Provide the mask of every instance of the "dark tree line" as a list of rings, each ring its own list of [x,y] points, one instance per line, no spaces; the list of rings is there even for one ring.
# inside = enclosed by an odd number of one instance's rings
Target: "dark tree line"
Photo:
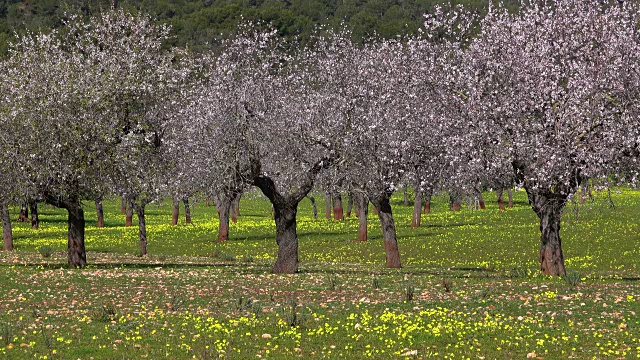
[[[431,12],[436,4],[443,4],[443,0],[409,0],[399,1],[377,0],[278,0],[274,1],[254,0],[200,0],[196,1],[180,0],[176,1],[162,0],[71,0],[62,1],[43,0],[1,0],[0,5],[0,56],[6,56],[9,42],[16,33],[22,34],[26,31],[44,31],[62,26],[63,20],[68,13],[81,14],[86,17],[92,16],[114,5],[128,11],[137,11],[150,15],[159,22],[172,25],[174,36],[168,45],[183,47],[203,51],[235,32],[241,19],[263,22],[275,27],[281,36],[302,38],[303,42],[311,37],[316,26],[323,25],[339,29],[344,25],[351,29],[354,40],[359,43],[365,38],[376,36],[393,39],[398,35],[416,34],[424,21],[423,14]],[[451,4],[463,4],[469,8],[484,11],[488,2],[477,0],[459,0]],[[504,3],[517,3],[509,0]]]

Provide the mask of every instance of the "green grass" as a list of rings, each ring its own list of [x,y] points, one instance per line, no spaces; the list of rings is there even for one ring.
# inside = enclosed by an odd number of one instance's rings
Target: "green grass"
[[[357,218],[339,222],[312,218],[310,201],[303,201],[298,214],[301,274],[291,275],[269,274],[277,253],[269,203],[259,195],[243,196],[239,221],[230,228],[230,240],[223,245],[216,242],[217,221],[214,208],[195,203],[192,212],[194,224],[171,226],[170,203],[148,206],[149,257],[137,257],[137,227],[125,228],[117,199],[105,203],[106,228],[96,229],[95,213],[88,203],[86,239],[89,267],[79,270],[66,268],[66,213],[40,204],[41,229],[34,231],[26,224],[13,223],[16,252],[0,254],[0,358],[113,359],[312,358],[487,358],[639,358],[640,348],[638,272],[640,225],[636,215],[640,206],[640,194],[627,188],[613,193],[614,208],[609,207],[606,195],[598,194],[594,203],[567,205],[561,234],[569,276],[565,279],[542,276],[538,272],[539,232],[537,220],[522,191],[515,194],[516,206],[499,213],[494,194],[486,194],[487,211],[449,212],[444,196],[435,197],[430,215],[423,215],[423,228],[410,230],[411,207],[402,206],[400,197],[393,199],[403,269],[386,270],[379,223],[371,213],[368,243],[356,242]],[[48,246],[54,253],[45,259],[38,250]]]

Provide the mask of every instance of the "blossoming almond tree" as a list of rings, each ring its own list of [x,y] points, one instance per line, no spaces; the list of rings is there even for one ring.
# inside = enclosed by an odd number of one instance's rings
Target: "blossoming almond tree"
[[[343,149],[341,164],[346,183],[357,184],[377,209],[383,233],[387,267],[396,268],[401,266],[394,221],[390,201],[391,195],[403,181],[410,178],[437,181],[449,166],[444,160],[446,137],[457,136],[458,128],[449,126],[449,118],[459,116],[461,100],[454,86],[462,51],[458,38],[466,38],[474,16],[457,8],[449,21],[443,13],[427,17],[425,37],[382,41],[357,50],[360,54],[350,62],[346,78],[352,80],[349,85],[356,96],[352,96],[354,106],[349,115],[349,128]],[[454,26],[458,34],[445,37],[447,31],[451,32]]]
[[[124,193],[131,207],[138,216],[140,255],[147,255],[147,242],[145,212],[146,205],[168,195],[175,168],[169,160],[171,153],[165,143],[165,132],[170,123],[169,119],[179,106],[183,105],[182,94],[188,92],[187,83],[192,69],[189,56],[174,49],[167,51],[161,47],[168,38],[170,29],[166,26],[155,25],[149,17],[113,11],[99,18],[102,28],[95,42],[101,45],[96,57],[100,56],[102,69],[111,75],[112,80],[102,85],[113,100],[111,110],[117,118],[116,130],[121,130],[112,153],[114,165],[110,175],[116,193]],[[175,64],[177,56],[181,58],[181,64]]]
[[[8,76],[9,88],[13,89],[11,113],[13,123],[22,125],[18,144],[20,152],[28,155],[27,170],[45,200],[52,205],[66,209],[68,213],[68,263],[74,267],[86,266],[84,213],[81,199],[92,199],[111,190],[111,181],[120,160],[115,151],[131,133],[146,130],[133,120],[148,103],[138,101],[160,90],[155,79],[163,76],[162,63],[158,63],[159,40],[148,29],[150,21],[142,17],[135,17],[116,10],[84,22],[72,15],[65,23],[64,29],[46,34],[30,34],[19,39],[12,49],[8,64]]]
[[[523,184],[532,207],[539,218],[541,231],[540,264],[543,274],[566,275],[560,236],[561,215],[566,202],[575,192],[582,178],[608,174],[616,147],[611,145],[626,138],[608,135],[622,133],[627,125],[619,117],[620,107],[616,94],[623,93],[626,85],[620,81],[620,74],[632,70],[622,66],[624,57],[633,55],[623,46],[629,33],[635,33],[635,23],[629,20],[627,7],[604,5],[598,1],[582,0],[569,2],[546,2],[522,7],[518,14],[511,14],[503,9],[493,9],[483,21],[480,35],[470,46],[466,54],[469,114],[468,131],[470,148],[491,152],[491,157],[508,160],[512,165],[517,179]],[[500,160],[494,166],[501,166]]]
[[[344,106],[341,96],[330,91],[319,66],[319,61],[335,55],[344,39],[337,36],[326,42],[320,38],[312,47],[302,48],[286,43],[273,32],[257,32],[246,26],[236,38],[231,39],[223,46],[220,54],[210,59],[211,69],[201,90],[195,93],[192,103],[185,111],[183,127],[178,131],[195,151],[200,162],[198,178],[211,179],[208,186],[220,189],[217,193],[227,193],[248,183],[258,187],[271,202],[274,209],[278,255],[273,271],[279,273],[293,273],[298,271],[298,241],[296,229],[297,206],[310,192],[319,173],[336,161],[335,145],[345,126],[334,114]]]

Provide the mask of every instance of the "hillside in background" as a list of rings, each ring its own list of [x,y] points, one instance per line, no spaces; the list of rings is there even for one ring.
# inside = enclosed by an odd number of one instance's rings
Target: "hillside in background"
[[[172,45],[187,46],[196,51],[206,49],[233,32],[240,19],[261,20],[274,25],[283,36],[297,36],[303,40],[309,36],[317,25],[340,27],[344,25],[352,30],[354,38],[359,41],[375,35],[387,38],[405,34],[413,34],[422,26],[423,14],[431,11],[435,5],[446,3],[440,0],[228,0],[173,1],[165,0],[69,0],[65,1],[45,0],[0,0],[0,56],[7,55],[8,45],[15,33],[22,33],[27,30],[43,31],[60,26],[66,13],[81,13],[87,16],[96,14],[115,3],[117,7],[149,14],[160,22],[171,24],[175,35]],[[482,12],[487,6],[487,0],[463,0],[447,3],[446,7],[459,3]]]

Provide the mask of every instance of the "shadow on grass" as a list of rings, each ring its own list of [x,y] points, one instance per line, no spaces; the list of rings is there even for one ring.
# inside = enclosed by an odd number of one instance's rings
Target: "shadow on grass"
[[[234,272],[245,273],[250,273],[261,274],[266,272],[270,272],[272,265],[263,263],[242,263],[244,262],[228,263],[217,262],[189,264],[181,263],[146,263],[124,262],[106,262],[104,263],[94,263],[88,264],[84,269],[77,269],[78,271],[102,269],[155,269],[159,268],[166,269],[209,268],[234,269]],[[24,263],[19,266],[24,267],[50,269],[74,269],[66,263]],[[15,266],[18,264],[0,264],[0,266]]]

